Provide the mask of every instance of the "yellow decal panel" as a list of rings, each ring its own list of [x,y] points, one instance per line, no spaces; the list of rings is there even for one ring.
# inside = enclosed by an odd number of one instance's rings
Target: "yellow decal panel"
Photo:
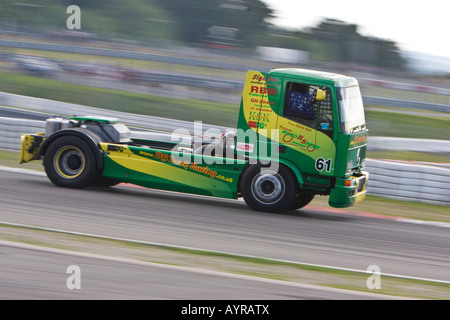
[[[100,143],[102,150],[107,153],[109,158],[125,168],[181,184],[190,184],[195,178],[195,185],[200,188],[216,188],[219,190],[230,190],[226,183],[231,183],[235,179],[220,174],[216,171],[203,164],[198,164],[188,161],[181,161],[170,155],[170,152],[165,152],[155,151],[150,149],[146,150],[141,150],[141,148],[134,148],[135,153],[126,145],[116,145],[105,143]]]
[[[335,154],[335,145],[330,137],[321,132],[282,116],[278,116],[273,109],[275,100],[271,97],[282,92],[275,92],[280,90],[281,86],[275,86],[270,82],[279,81],[279,79],[271,79],[269,75],[269,86],[267,85],[265,76],[261,72],[253,71],[248,71],[243,92],[243,111],[248,127],[262,135],[289,147],[299,152],[306,154],[313,158],[317,157],[313,154],[320,152],[321,156],[334,158]]]

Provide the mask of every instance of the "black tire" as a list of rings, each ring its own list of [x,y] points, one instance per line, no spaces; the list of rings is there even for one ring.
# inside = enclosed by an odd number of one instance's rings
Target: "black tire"
[[[98,176],[96,180],[93,182],[93,186],[97,187],[108,188],[106,187],[111,187],[120,183],[120,181],[113,178],[108,177]]]
[[[46,150],[44,157],[44,168],[49,179],[56,185],[61,187],[80,188],[84,188],[92,185],[98,176],[97,161],[93,149],[87,142],[76,136],[62,136],[51,143]]]
[[[288,209],[293,210],[299,209],[309,204],[313,199],[315,195],[314,194],[301,191],[296,195],[294,202],[293,203]]]
[[[241,180],[241,192],[244,199],[248,206],[254,210],[268,212],[280,212],[289,208],[293,203],[295,199],[297,188],[297,183],[295,178],[289,169],[282,165],[281,164],[277,172],[270,171],[266,168],[260,165],[251,165],[244,173]]]

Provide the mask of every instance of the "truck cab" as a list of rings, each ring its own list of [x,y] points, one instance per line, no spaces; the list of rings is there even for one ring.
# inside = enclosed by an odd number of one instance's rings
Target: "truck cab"
[[[306,202],[315,194],[330,195],[329,204],[334,207],[348,207],[364,199],[368,174],[364,169],[368,131],[365,123],[364,110],[358,83],[355,78],[337,74],[299,69],[275,69],[267,73],[249,71],[245,83],[239,116],[238,127],[244,130],[251,130],[257,133],[258,140],[257,144],[262,146],[261,138],[272,146],[267,148],[272,151],[269,158],[278,158],[279,163],[285,165],[295,174],[300,190]],[[246,135],[237,136],[237,150],[254,159],[261,159],[261,148],[257,151],[256,143],[251,144],[245,140]]]

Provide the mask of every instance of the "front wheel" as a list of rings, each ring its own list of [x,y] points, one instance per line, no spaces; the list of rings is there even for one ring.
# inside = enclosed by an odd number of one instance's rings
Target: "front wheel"
[[[294,210],[299,209],[309,204],[313,199],[315,195],[314,194],[300,191],[300,193],[296,195],[295,199],[293,203],[289,208],[290,210]]]
[[[100,176],[93,182],[93,186],[104,188],[111,187],[116,185],[120,183],[120,181],[112,178]]]
[[[72,136],[63,136],[51,143],[45,153],[44,158],[44,168],[49,179],[56,185],[61,187],[82,188],[92,185],[98,175],[96,158],[94,152],[88,143],[78,137]]]
[[[241,180],[241,190],[243,198],[249,207],[257,211],[276,212],[280,212],[290,207],[293,203],[295,199],[297,187],[296,186],[296,180],[291,172],[285,166],[280,166],[277,172],[268,169],[260,165],[251,165],[244,173]]]

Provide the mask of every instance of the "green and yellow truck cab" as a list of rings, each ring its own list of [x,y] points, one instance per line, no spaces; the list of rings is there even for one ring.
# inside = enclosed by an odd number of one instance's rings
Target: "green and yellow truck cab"
[[[20,162],[42,159],[48,177],[56,186],[80,188],[96,185],[108,186],[121,182],[131,183],[151,188],[236,199],[242,196],[250,208],[261,211],[276,212],[301,208],[308,204],[315,195],[329,195],[329,205],[335,207],[350,207],[365,198],[368,174],[364,169],[368,130],[365,125],[364,109],[358,83],[354,78],[338,74],[299,69],[275,69],[265,73],[249,70],[245,81],[238,118],[237,128],[223,133],[215,140],[207,143],[197,137],[172,141],[152,139],[133,138],[129,129],[116,119],[96,117],[48,118],[45,133],[23,135]]]

